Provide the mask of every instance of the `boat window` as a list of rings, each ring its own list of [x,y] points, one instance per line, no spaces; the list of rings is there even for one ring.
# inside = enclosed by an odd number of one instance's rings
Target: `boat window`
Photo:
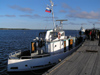
[[[46,32],[40,32],[39,35],[40,38],[45,38]]]
[[[58,37],[58,32],[52,32],[51,31],[50,36],[54,37]]]
[[[62,33],[61,36],[65,36],[65,33]]]

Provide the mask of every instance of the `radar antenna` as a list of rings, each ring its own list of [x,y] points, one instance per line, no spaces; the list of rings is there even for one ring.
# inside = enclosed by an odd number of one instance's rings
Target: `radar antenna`
[[[62,30],[63,28],[63,23],[62,25],[63,21],[69,21],[67,20],[57,20],[55,21],[60,21],[60,25]]]

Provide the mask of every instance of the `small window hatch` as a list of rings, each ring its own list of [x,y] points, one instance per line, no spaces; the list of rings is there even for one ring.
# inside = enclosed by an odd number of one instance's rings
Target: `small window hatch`
[[[18,67],[12,67],[9,69],[18,69]]]

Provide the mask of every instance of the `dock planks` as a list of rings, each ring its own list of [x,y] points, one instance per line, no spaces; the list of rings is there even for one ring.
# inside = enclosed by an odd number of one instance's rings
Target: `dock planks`
[[[86,40],[80,48],[75,52],[73,54],[66,58],[61,62],[49,70],[45,73],[42,75],[100,75],[100,46],[98,46],[98,40],[92,41]]]

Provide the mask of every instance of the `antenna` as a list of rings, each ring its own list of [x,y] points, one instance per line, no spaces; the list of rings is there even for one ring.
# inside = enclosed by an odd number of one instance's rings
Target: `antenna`
[[[55,21],[60,21],[60,25],[62,30],[63,28],[63,23],[62,25],[63,21],[69,21],[67,20],[57,20]]]
[[[83,26],[83,24],[81,24],[81,29]]]
[[[51,6],[52,15],[54,28],[55,28],[55,24],[54,17],[53,9],[54,3],[53,4],[52,0],[50,0]]]
[[[95,24],[93,24],[93,28],[95,29]]]

